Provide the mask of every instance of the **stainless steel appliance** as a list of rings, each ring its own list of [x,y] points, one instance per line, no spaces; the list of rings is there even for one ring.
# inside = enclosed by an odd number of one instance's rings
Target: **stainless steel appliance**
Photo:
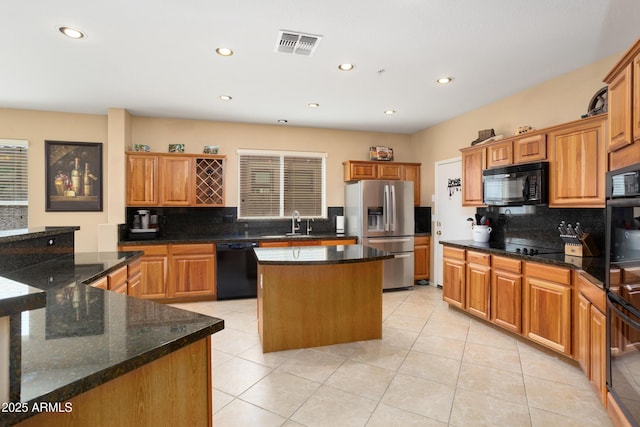
[[[217,299],[220,300],[240,298],[255,298],[257,295],[257,262],[253,248],[258,247],[258,242],[249,241],[239,241],[237,242],[218,242],[216,245],[216,270],[217,292]]]
[[[640,164],[606,173],[607,196],[606,209],[606,264],[607,316],[607,388],[625,414],[631,425],[640,427],[640,233]]]
[[[345,232],[349,235],[356,235],[363,245],[372,247],[394,254],[394,259],[384,260],[384,270],[383,289],[389,289],[410,287],[414,285],[414,197],[413,182],[400,181],[364,180],[358,182],[348,183],[345,187]]]
[[[503,206],[544,205],[548,203],[548,162],[538,162],[529,164],[515,165],[499,168],[487,169],[483,171],[483,200],[486,205]]]

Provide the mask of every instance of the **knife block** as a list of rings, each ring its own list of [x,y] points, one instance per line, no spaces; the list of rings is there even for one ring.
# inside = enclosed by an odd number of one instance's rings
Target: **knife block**
[[[574,236],[570,236],[576,242],[568,242],[567,239],[563,239],[565,242],[565,254],[575,256],[581,257],[586,256],[598,256],[599,252],[593,240],[589,234],[584,234],[581,238]],[[568,237],[567,235],[562,237]]]

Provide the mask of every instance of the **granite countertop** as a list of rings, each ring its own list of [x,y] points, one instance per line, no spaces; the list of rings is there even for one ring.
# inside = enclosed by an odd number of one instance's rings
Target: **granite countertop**
[[[5,243],[17,241],[31,240],[38,237],[56,236],[57,235],[79,230],[81,228],[77,226],[62,226],[58,227],[52,226],[48,226],[44,227],[34,227],[10,230],[4,230],[0,231],[0,243]]]
[[[6,278],[0,277],[0,317],[1,317],[29,310],[44,307],[46,303],[46,293],[41,290]]]
[[[280,265],[309,265],[328,264],[351,263],[373,261],[388,259],[393,258],[393,254],[388,253],[371,247],[357,244],[353,245],[321,246],[280,247],[270,248],[253,248],[259,264]]]
[[[13,272],[4,274],[4,278],[45,291],[46,307],[32,309],[11,317],[11,321],[19,324],[11,328],[20,332],[19,345],[10,351],[10,393],[12,402],[28,402],[30,408],[35,401],[61,402],[120,376],[141,366],[219,331],[224,328],[223,320],[141,299],[126,296],[86,285],[142,255],[142,252],[108,252],[67,255]],[[7,414],[2,413],[0,423],[14,423],[32,414]]]
[[[149,245],[184,244],[195,243],[193,244],[204,243],[231,242],[254,241],[265,241],[302,240],[313,240],[336,239],[342,240],[353,239],[358,240],[356,236],[332,233],[320,234],[315,234],[285,235],[284,233],[258,234],[249,233],[247,234],[234,234],[188,235],[176,235],[160,236],[154,239],[128,240],[121,240],[117,243],[122,246]]]
[[[533,256],[517,254],[493,247],[488,243],[476,242],[472,240],[460,240],[458,241],[440,241],[441,244],[464,249],[472,249],[507,257],[514,258],[526,261],[530,261],[562,267],[583,270],[595,279],[594,284],[604,289],[606,260],[604,256],[596,257],[581,257],[566,255],[563,253],[541,254]]]

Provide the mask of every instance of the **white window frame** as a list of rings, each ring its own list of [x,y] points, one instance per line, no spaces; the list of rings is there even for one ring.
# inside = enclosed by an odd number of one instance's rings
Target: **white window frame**
[[[238,160],[238,203],[237,210],[238,219],[243,220],[261,220],[291,218],[292,212],[284,212],[285,201],[286,195],[284,189],[285,184],[284,171],[284,161],[286,157],[291,157],[317,159],[322,159],[321,171],[322,173],[321,206],[321,215],[309,215],[306,213],[300,212],[302,216],[310,218],[324,219],[328,218],[327,210],[326,185],[326,159],[329,155],[324,152],[312,152],[269,150],[239,149],[236,151]],[[243,171],[241,165],[241,160],[242,156],[252,156],[279,157],[279,214],[267,216],[249,216],[243,215],[241,208],[242,202],[242,179]]]
[[[4,200],[5,195],[0,189],[0,205],[5,206],[28,206],[28,151],[29,147],[28,141],[24,140],[6,139],[0,139],[0,153],[11,148],[21,149],[25,150],[24,162],[21,166],[24,174],[24,186],[25,200]],[[5,163],[10,164],[10,162],[6,162],[0,158],[0,167],[4,165]],[[0,174],[0,186],[2,183],[2,177]]]

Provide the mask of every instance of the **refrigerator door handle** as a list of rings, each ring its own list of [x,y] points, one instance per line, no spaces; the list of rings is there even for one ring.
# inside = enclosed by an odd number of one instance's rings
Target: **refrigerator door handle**
[[[391,198],[392,212],[390,224],[390,231],[396,231],[397,206],[396,201],[395,185],[390,185],[391,191]]]
[[[394,254],[394,258],[405,258],[410,257],[410,254],[408,253],[404,253],[402,254]]]
[[[385,185],[384,188],[383,210],[384,231],[389,231],[389,207],[390,203],[389,192],[389,185]]]

